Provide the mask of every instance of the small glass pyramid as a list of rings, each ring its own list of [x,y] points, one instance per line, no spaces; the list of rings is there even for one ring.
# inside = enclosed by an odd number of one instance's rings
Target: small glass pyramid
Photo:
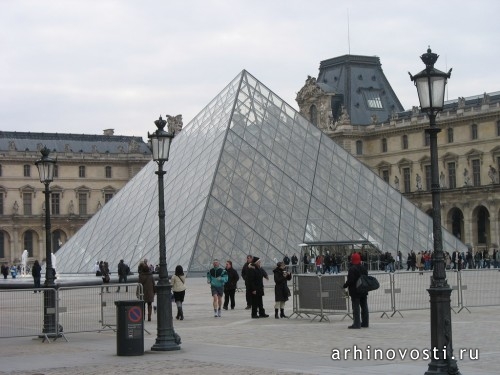
[[[399,250],[405,255],[412,250],[419,251],[432,249],[432,220],[374,173],[338,145],[246,71],[242,72],[173,139],[169,160],[165,165],[165,192],[167,264],[170,273],[179,264],[190,272],[207,272],[213,259],[232,260],[237,270],[245,262],[246,254],[261,257],[267,265],[287,254],[300,253],[299,244],[305,241],[335,241],[368,240],[384,251],[395,253]],[[57,252],[57,273],[91,273],[97,260],[108,261],[113,272],[119,260],[124,259],[134,271],[142,259],[147,258],[153,266],[159,262],[157,169],[156,163],[151,161],[109,202]],[[466,246],[443,228],[443,249],[466,251]]]

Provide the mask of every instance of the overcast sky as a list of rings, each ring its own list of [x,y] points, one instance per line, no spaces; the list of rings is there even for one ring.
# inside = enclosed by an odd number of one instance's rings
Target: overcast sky
[[[347,54],[379,56],[385,74],[406,110],[419,103],[416,90],[407,73],[415,74],[425,67],[419,58],[429,45],[440,57],[435,67],[444,71],[454,68],[448,84],[448,100],[500,90],[500,22],[500,1],[420,1],[250,0],[178,0],[82,0],[78,1],[20,0],[0,0],[0,130],[15,131],[102,134],[102,129],[115,128],[115,134],[141,136],[146,140],[147,132],[155,129],[153,121],[160,116],[182,114],[185,125],[244,68],[296,109],[295,97],[309,75],[317,77],[320,61]]]

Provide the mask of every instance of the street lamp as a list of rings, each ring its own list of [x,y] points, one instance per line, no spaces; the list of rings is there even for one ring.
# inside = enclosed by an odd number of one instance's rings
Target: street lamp
[[[158,175],[159,221],[159,280],[157,284],[157,336],[156,341],[150,350],[157,351],[166,351],[179,350],[181,341],[180,336],[176,334],[173,328],[172,309],[170,297],[172,287],[169,281],[166,259],[165,215],[164,200],[164,176],[166,173],[163,169],[163,164],[168,161],[170,146],[175,133],[164,132],[164,128],[167,122],[160,117],[154,122],[158,129],[152,134],[148,133],[148,138],[150,139],[153,156],[153,160],[158,164],[158,170],[154,173]]]
[[[59,335],[58,329],[56,333],[56,317],[55,282],[55,270],[53,269],[51,251],[51,233],[50,210],[50,197],[49,184],[53,181],[56,162],[57,161],[49,157],[50,151],[46,146],[40,150],[42,157],[34,163],[39,171],[40,180],[45,186],[45,236],[46,244],[45,255],[46,261],[45,280],[44,287],[49,289],[44,290],[44,321],[43,332],[45,336],[52,335]]]
[[[447,74],[434,68],[434,63],[438,60],[438,55],[433,53],[429,47],[427,52],[420,57],[426,66],[426,68],[414,76],[409,75],[417,88],[421,110],[429,115],[429,127],[425,131],[429,134],[430,142],[432,210],[434,251],[433,256],[433,274],[428,292],[430,296],[431,333],[432,358],[425,375],[438,374],[460,374],[456,361],[453,357],[450,297],[452,290],[448,284],[446,278],[445,264],[442,241],[440,202],[440,193],[438,159],[437,135],[441,130],[436,124],[436,114],[443,109],[446,83],[451,74],[451,68]]]

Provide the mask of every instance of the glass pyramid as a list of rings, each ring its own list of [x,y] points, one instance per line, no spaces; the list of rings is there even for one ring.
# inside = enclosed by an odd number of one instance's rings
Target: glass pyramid
[[[405,256],[411,249],[418,251],[432,249],[432,220],[370,170],[305,119],[300,114],[247,72],[243,71],[173,139],[169,160],[166,164],[165,189],[167,263],[170,273],[178,263],[190,272],[206,272],[215,257],[223,261],[230,258],[238,269],[245,261],[246,253],[260,257],[268,264],[300,250],[298,245],[305,241],[335,241],[368,240],[384,251],[395,253],[399,249]],[[121,258],[134,270],[142,259],[147,258],[153,265],[159,262],[157,167],[152,160],[134,178],[57,252],[57,273],[91,273],[97,260],[108,261],[113,272]],[[466,251],[466,247],[443,228],[443,249]]]

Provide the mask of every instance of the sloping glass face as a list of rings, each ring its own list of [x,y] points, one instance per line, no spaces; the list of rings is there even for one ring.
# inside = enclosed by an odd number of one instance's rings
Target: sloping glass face
[[[432,249],[432,220],[371,171],[305,119],[247,72],[243,71],[189,124],[173,139],[165,179],[166,239],[168,268],[170,272],[179,264],[189,271],[207,271],[214,258],[233,261],[235,268],[242,267],[248,253],[262,258],[266,267],[284,256],[300,252],[298,245],[305,241],[333,241],[368,240],[384,251],[407,253],[411,250],[419,251]],[[108,261],[112,269],[123,258],[134,270],[142,259],[146,258],[153,264],[158,264],[158,183],[155,163],[151,162],[57,252],[57,271],[61,273],[92,273],[95,261]],[[443,249],[466,251],[466,247],[443,229]]]

